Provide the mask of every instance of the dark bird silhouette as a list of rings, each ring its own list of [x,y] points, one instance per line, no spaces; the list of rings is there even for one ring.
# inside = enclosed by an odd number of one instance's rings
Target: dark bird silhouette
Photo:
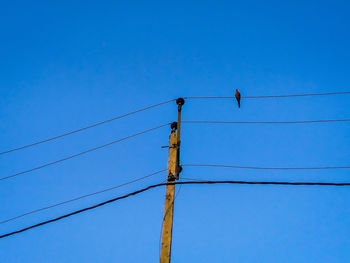
[[[238,103],[238,107],[240,108],[240,104],[241,96],[240,92],[236,89],[235,93],[235,97]]]

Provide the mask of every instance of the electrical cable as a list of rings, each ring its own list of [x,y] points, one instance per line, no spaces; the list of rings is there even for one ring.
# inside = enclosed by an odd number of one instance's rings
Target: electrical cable
[[[53,137],[33,143],[19,147],[8,150],[1,152],[0,151],[0,155],[8,154],[9,153],[27,148],[41,144],[47,142],[61,138],[66,136],[86,130],[97,126],[111,122],[115,120],[123,118],[143,111],[162,105],[175,101],[175,98],[171,100],[165,101],[160,103],[149,106],[129,113],[112,118],[104,121],[98,122],[94,124],[75,130]]]
[[[312,93],[298,94],[282,95],[278,95],[258,96],[243,96],[240,98],[251,99],[256,99],[275,98],[282,98],[297,97],[314,96],[318,96],[337,95],[343,95],[350,94],[349,90],[344,92],[338,92],[318,93]],[[233,96],[193,96],[189,97],[184,97],[184,99],[235,99],[235,97]]]
[[[231,165],[213,164],[184,164],[181,166],[196,167],[219,167],[226,168],[245,169],[249,169],[268,170],[314,170],[333,169],[350,169],[350,166],[340,166],[312,167],[266,167],[246,166],[239,166]]]
[[[131,112],[103,121],[75,130],[58,135],[44,140],[39,141],[26,145],[7,150],[0,153],[0,155],[8,154],[9,153],[31,147],[54,140],[70,135],[101,125],[138,113],[149,109],[175,101],[176,99],[166,101],[156,104]],[[314,96],[337,95],[341,95],[350,94],[347,90],[346,92],[339,92],[317,93],[303,94],[281,95],[255,96],[242,96],[243,99],[280,98],[293,97]],[[188,97],[184,97],[184,99],[235,99],[235,97],[227,96],[192,96]]]
[[[233,181],[229,180],[221,181],[208,181],[198,180],[196,181],[177,182],[169,183],[165,183],[155,184],[141,189],[118,197],[87,207],[52,219],[24,228],[11,232],[1,235],[0,234],[0,239],[7,237],[27,231],[50,223],[55,222],[74,215],[103,206],[107,204],[133,196],[149,190],[155,188],[168,185],[192,185],[199,184],[197,185],[211,184],[232,184],[255,185],[282,185],[305,186],[350,186],[350,183],[337,183],[315,182],[286,182],[264,181]]]
[[[90,152],[106,147],[111,145],[137,136],[163,127],[168,125],[171,123],[167,123],[162,125],[151,128],[128,136],[108,143],[100,146],[95,147],[79,153],[66,157],[62,159],[47,163],[43,165],[27,170],[20,172],[4,177],[0,178],[0,181],[4,180],[24,174],[29,173],[33,171],[41,169],[45,167],[49,166],[77,157]]]
[[[350,119],[334,119],[332,120],[316,120],[296,121],[182,121],[182,123],[202,124],[299,124],[318,123],[338,122],[350,122]]]
[[[5,219],[7,220],[0,221],[0,224],[3,224],[31,214],[38,213],[38,212],[46,210],[69,203],[85,198],[93,196],[99,194],[116,189],[142,180],[147,178],[165,171],[168,169],[164,169],[145,176],[139,178],[119,185],[105,189],[95,192],[78,197],[68,200],[58,203],[48,206],[30,211],[11,218]]]
[[[0,152],[0,155],[8,154],[9,153],[20,150],[38,145],[44,143],[54,140],[76,133],[95,127],[101,125],[138,113],[149,109],[175,101],[177,99],[173,99],[156,104],[131,112],[103,121],[75,130],[58,135],[50,138],[19,147],[14,148],[6,151]],[[255,96],[242,96],[243,99],[251,99],[272,98],[280,98],[293,97],[314,96],[337,95],[341,95],[350,94],[350,92],[339,92],[317,93],[303,94],[281,95]],[[227,96],[192,96],[188,97],[184,97],[184,99],[235,99],[235,97]]]

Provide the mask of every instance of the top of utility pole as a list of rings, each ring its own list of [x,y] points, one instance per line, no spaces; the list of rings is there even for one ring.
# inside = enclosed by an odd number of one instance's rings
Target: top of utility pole
[[[184,105],[185,101],[183,98],[179,98],[175,100],[177,101],[176,102],[179,107],[182,107],[180,106]]]

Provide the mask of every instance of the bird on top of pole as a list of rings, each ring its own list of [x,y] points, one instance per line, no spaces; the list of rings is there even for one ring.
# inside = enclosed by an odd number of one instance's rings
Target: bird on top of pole
[[[235,92],[235,97],[237,101],[238,105],[239,109],[240,108],[240,104],[241,96],[240,92],[236,89]]]

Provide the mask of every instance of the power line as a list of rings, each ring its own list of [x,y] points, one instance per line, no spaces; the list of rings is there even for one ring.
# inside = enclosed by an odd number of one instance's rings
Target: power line
[[[61,138],[66,136],[86,130],[97,126],[111,122],[115,120],[123,118],[143,111],[162,105],[175,101],[175,98],[171,100],[165,101],[160,103],[149,106],[129,113],[112,118],[104,121],[98,122],[94,124],[75,130],[50,138],[33,143],[19,147],[8,150],[1,152],[0,151],[0,155],[8,154],[9,153],[27,148],[41,144],[47,142]]]
[[[338,95],[341,95],[350,94],[349,90],[345,92],[338,92],[318,93],[310,93],[298,94],[282,95],[278,95],[258,96],[243,96],[240,98],[251,99],[256,99],[275,98],[280,98],[297,97],[316,96]],[[184,97],[184,99],[235,99],[235,97],[227,96],[193,96],[189,97]]]
[[[195,179],[191,178],[190,178],[182,177],[182,179],[192,181],[199,181],[204,182],[208,180]]]
[[[332,120],[316,120],[296,121],[182,121],[182,123],[205,124],[301,124],[316,123],[320,123],[339,122],[350,122],[350,119],[334,119]]]
[[[31,147],[44,143],[64,137],[70,135],[101,125],[138,113],[153,108],[175,101],[177,99],[173,99],[156,104],[131,112],[103,121],[75,130],[58,135],[50,138],[15,148],[1,152],[0,151],[0,155],[8,154],[9,153]],[[339,92],[317,93],[302,94],[280,95],[256,96],[242,96],[242,98],[247,99],[255,99],[276,98],[299,97],[310,96],[314,96],[337,95],[341,95],[350,94],[350,92]],[[184,97],[184,99],[233,99],[236,97],[226,96],[192,96],[188,97]]]
[[[15,231],[0,235],[0,239],[7,237],[27,231],[50,223],[55,222],[68,217],[90,210],[94,209],[101,206],[136,195],[149,190],[155,188],[168,185],[192,185],[197,184],[201,185],[206,184],[232,184],[255,185],[282,185],[305,186],[350,186],[350,183],[336,183],[314,182],[291,182],[257,181],[233,181],[229,180],[221,181],[211,181],[197,180],[197,181],[165,183],[155,184],[127,194],[99,203],[95,205],[84,208],[46,221],[24,228]]]
[[[78,197],[68,200],[58,203],[48,206],[30,211],[11,218],[5,219],[7,220],[0,221],[0,224],[3,224],[31,214],[38,213],[38,212],[46,210],[69,203],[82,199],[96,195],[109,191],[128,185],[147,178],[165,171],[168,169],[164,169],[145,176],[139,178],[119,185],[102,190],[88,194]]]
[[[137,113],[169,103],[174,101],[177,99],[173,99],[156,104],[131,112],[103,121],[75,130],[58,135],[50,138],[19,147],[14,148],[6,151],[0,152],[0,155],[8,154],[9,153],[20,150],[38,145],[44,143],[64,137],[70,135],[101,125],[111,122],[115,120],[123,118]],[[350,94],[350,92],[340,92],[318,93],[301,94],[283,95],[279,95],[257,96],[242,96],[242,98],[249,99],[253,99],[276,98],[297,97],[310,96],[314,96],[337,95],[341,95]],[[226,96],[192,96],[188,97],[184,97],[184,99],[233,99],[236,97]]]
[[[20,172],[4,177],[0,178],[0,181],[8,179],[13,177],[31,172],[37,170],[41,169],[45,167],[49,166],[77,157],[90,152],[97,150],[128,139],[135,137],[139,135],[144,134],[157,129],[161,128],[170,124],[171,123],[167,123],[150,129],[145,130],[135,134],[130,135],[126,137],[116,140],[100,146],[92,148],[82,152],[66,157],[62,159],[47,163],[43,165],[27,170]]]
[[[341,169],[350,169],[350,166],[334,166],[314,167],[266,167],[246,166],[227,165],[217,164],[184,164],[181,166],[196,167],[218,167],[225,168],[244,169],[249,169],[268,170],[312,170]]]

